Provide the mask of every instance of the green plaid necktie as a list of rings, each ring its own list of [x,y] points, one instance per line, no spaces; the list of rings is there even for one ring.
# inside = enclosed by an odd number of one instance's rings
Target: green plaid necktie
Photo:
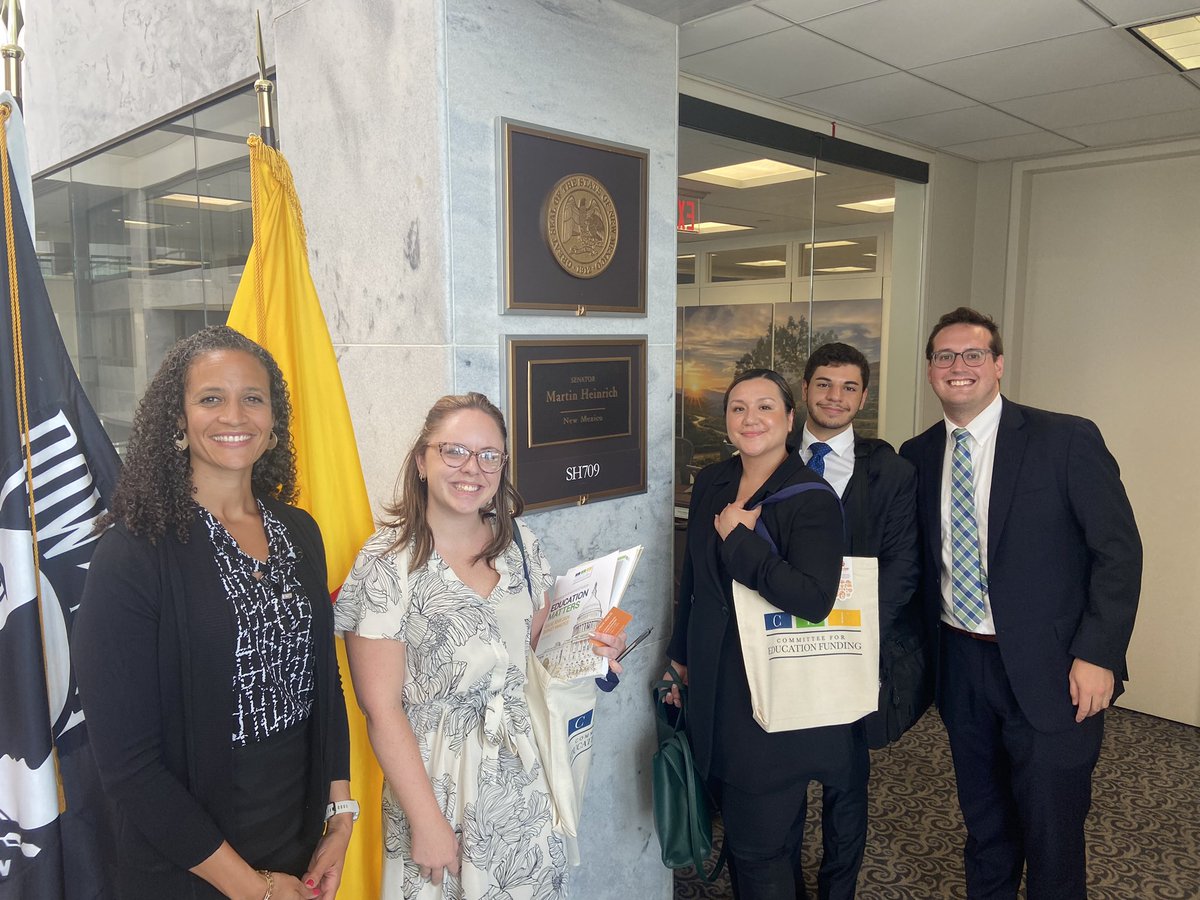
[[[972,629],[983,620],[985,613],[983,598],[987,583],[982,567],[976,513],[971,455],[967,442],[970,433],[964,427],[953,431],[955,443],[951,464],[951,529],[952,561],[951,578],[953,615],[965,628]]]

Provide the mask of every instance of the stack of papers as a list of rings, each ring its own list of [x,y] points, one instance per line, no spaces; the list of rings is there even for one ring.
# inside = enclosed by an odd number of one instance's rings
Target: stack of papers
[[[618,608],[644,548],[639,545],[578,565],[557,578],[550,600],[550,609],[539,639],[536,654],[551,675],[566,681],[590,677],[604,677],[608,671],[608,658],[592,653],[595,642],[589,639],[593,632],[619,633],[633,617]]]

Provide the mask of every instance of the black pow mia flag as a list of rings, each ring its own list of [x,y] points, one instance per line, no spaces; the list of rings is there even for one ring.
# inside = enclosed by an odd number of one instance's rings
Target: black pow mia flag
[[[5,216],[0,208],[0,303],[4,322],[0,334],[0,900],[95,900],[116,896],[107,867],[113,858],[108,820],[70,662],[69,640],[95,541],[93,522],[108,506],[120,464],[116,452],[84,394],[56,324],[11,168],[9,174],[15,270],[10,269]],[[39,609],[24,446],[18,415],[19,377],[15,371],[11,289],[14,279],[18,287],[40,571],[41,604]],[[60,786],[66,809],[60,814]]]

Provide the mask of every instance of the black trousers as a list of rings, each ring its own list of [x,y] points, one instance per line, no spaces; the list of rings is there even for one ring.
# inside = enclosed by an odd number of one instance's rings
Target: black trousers
[[[714,786],[714,794],[718,795],[730,856],[731,877],[736,900],[795,900],[806,897],[800,861],[807,806],[808,779],[798,779],[786,788],[766,794],[746,792],[724,781]],[[824,900],[850,900],[853,896],[865,846],[869,755],[862,729],[855,723],[852,752],[824,790],[823,817],[823,860],[818,874],[819,896]]]
[[[818,900],[853,900],[866,846],[869,768],[869,754],[864,739],[861,743],[861,762],[856,763],[853,781],[849,785],[822,784],[822,814],[821,819],[822,855],[817,877]],[[794,852],[793,864],[796,900],[804,900],[808,897],[801,866],[801,846],[798,842]],[[800,811],[801,820],[805,819],[806,805]]]
[[[1024,716],[1010,686],[997,645],[942,628],[942,676],[941,714],[950,738],[960,804],[967,830],[964,858],[969,900],[1015,900],[1024,868],[1028,900],[1083,900],[1086,896],[1086,859],[1083,827],[1091,802],[1091,776],[1099,754],[1103,733],[1102,712],[1061,732],[1036,731]]]

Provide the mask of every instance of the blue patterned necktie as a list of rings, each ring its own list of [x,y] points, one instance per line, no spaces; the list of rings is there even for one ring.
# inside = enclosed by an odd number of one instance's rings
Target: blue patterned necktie
[[[821,442],[813,442],[809,448],[811,455],[807,463],[807,467],[811,469],[818,475],[823,477],[825,472],[825,456],[831,452],[831,448],[828,444]]]
[[[983,596],[988,586],[982,567],[975,504],[972,462],[968,443],[969,431],[963,427],[953,430],[955,444],[951,464],[951,527],[952,561],[951,578],[953,615],[961,625],[971,631],[983,620],[985,613]]]

